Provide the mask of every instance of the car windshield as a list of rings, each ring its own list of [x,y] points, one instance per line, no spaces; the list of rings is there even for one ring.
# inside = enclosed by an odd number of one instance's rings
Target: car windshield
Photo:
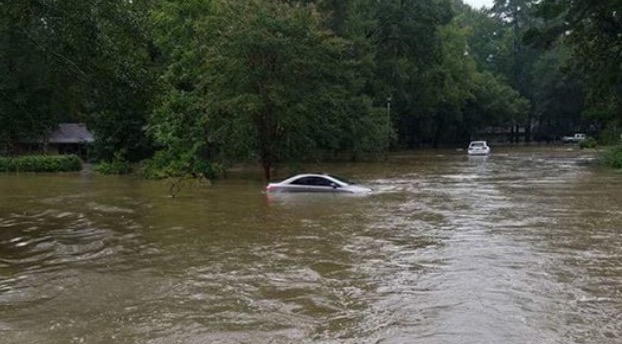
[[[471,145],[471,147],[483,147],[485,144],[482,142],[472,142]]]

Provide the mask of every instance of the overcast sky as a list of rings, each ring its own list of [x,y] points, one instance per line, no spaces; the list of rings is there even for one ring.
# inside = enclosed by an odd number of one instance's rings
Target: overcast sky
[[[468,4],[477,9],[481,8],[482,6],[491,7],[492,3],[493,5],[493,0],[463,0],[463,2]]]

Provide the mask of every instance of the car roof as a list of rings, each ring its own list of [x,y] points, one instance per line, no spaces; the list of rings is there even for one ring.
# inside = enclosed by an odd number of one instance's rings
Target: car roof
[[[288,177],[287,179],[297,178],[306,177],[329,177],[331,176],[325,173],[301,173],[303,174],[298,174]]]
[[[324,173],[302,173],[304,174],[299,174],[292,176],[288,177],[288,178],[281,181],[281,183],[290,182],[297,179],[307,177],[319,177],[331,180],[332,181],[337,182],[341,184],[345,184],[341,181],[336,179],[328,174]]]

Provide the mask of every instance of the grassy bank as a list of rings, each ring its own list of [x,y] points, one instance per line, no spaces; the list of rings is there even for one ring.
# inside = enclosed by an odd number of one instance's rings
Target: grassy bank
[[[82,165],[80,159],[74,155],[27,155],[29,156],[9,157],[0,157],[0,172],[55,172],[78,171],[82,169]]]

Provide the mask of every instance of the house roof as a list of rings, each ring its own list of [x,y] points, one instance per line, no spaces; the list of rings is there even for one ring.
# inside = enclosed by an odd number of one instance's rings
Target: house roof
[[[48,138],[48,143],[90,143],[94,141],[94,137],[92,133],[87,129],[85,124],[81,123],[61,123],[56,130],[52,132]]]

